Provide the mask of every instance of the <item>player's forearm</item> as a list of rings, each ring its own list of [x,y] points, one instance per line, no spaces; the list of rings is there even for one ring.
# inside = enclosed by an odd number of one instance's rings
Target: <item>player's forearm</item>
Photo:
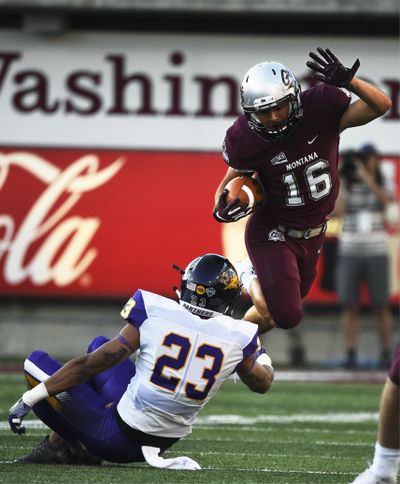
[[[354,77],[348,87],[349,90],[358,96],[361,100],[365,102],[375,115],[375,117],[379,117],[386,113],[390,109],[392,104],[390,99],[385,93],[375,86],[359,78]]]
[[[128,358],[132,352],[122,343],[116,337],[102,346],[94,352],[79,356],[72,359],[45,381],[46,388],[49,395],[53,395],[69,389],[75,386],[85,382],[95,375],[112,367]]]
[[[44,382],[49,395],[55,395],[87,381],[97,373],[97,368],[88,364],[88,355],[82,355],[73,359],[68,362],[48,379]]]

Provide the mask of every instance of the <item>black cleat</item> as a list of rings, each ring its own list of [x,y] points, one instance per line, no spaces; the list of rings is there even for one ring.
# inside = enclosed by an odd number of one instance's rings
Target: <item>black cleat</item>
[[[14,463],[27,464],[72,464],[72,456],[68,446],[65,442],[62,442],[58,445],[54,446],[50,444],[48,440],[49,436],[46,436],[37,446],[32,449],[31,453],[15,460]]]
[[[102,459],[94,455],[84,448],[79,443],[76,449],[77,454],[73,454],[68,443],[62,440],[58,444],[54,445],[50,444],[48,440],[49,436],[46,436],[42,442],[32,449],[31,453],[15,460],[14,463],[23,464],[53,464],[76,465],[101,465]]]
[[[86,465],[90,466],[101,465],[102,461],[102,459],[93,454],[85,448],[81,446],[80,447],[77,454],[72,456],[73,461],[72,463],[76,465]]]

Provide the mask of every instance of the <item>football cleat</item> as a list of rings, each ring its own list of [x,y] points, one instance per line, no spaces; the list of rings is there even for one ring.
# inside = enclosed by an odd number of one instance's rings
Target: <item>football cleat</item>
[[[102,459],[92,454],[87,450],[79,445],[77,449],[77,454],[72,453],[69,446],[64,440],[55,445],[49,444],[49,436],[46,436],[37,446],[32,449],[31,453],[19,458],[13,462],[17,464],[53,464],[76,465],[101,465]]]
[[[383,477],[377,476],[373,471],[371,467],[369,467],[363,472],[359,475],[356,478],[351,484],[396,484],[396,476]]]
[[[49,443],[49,436],[46,436],[37,446],[32,449],[31,453],[17,459],[13,462],[20,464],[71,464],[71,457],[72,457],[67,444],[63,442],[56,446],[54,446]]]

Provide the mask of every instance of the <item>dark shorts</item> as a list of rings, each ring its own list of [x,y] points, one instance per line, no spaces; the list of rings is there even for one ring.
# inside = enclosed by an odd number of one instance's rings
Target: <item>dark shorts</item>
[[[278,326],[284,329],[295,327],[302,320],[302,299],[307,295],[316,276],[316,267],[319,254],[322,248],[324,234],[308,239],[297,239],[284,235],[277,231],[276,226],[266,223],[260,214],[256,212],[250,218],[246,227],[246,247],[259,281],[271,315]]]
[[[87,382],[55,396],[45,399],[33,406],[33,410],[39,419],[69,442],[81,442],[89,451],[107,461],[120,463],[144,461],[141,445],[160,447],[162,452],[179,440],[160,437],[154,437],[134,429],[130,432],[123,423],[116,410],[117,404],[135,373],[135,365],[131,360],[127,360],[122,363],[98,375]],[[27,382],[33,386],[57,371],[62,365],[48,354],[42,351],[35,351],[25,360],[25,375]],[[87,349],[90,353],[109,339],[101,336],[94,339]]]
[[[388,303],[389,293],[389,261],[386,255],[358,257],[343,255],[339,255],[336,274],[336,283],[339,301],[342,305],[347,306],[355,305],[360,302],[360,287],[362,282],[366,282],[372,306],[376,307],[384,305]]]
[[[396,348],[393,356],[391,366],[388,375],[392,382],[396,384],[396,385],[400,385],[400,376],[399,378],[400,370],[400,343],[399,343]]]

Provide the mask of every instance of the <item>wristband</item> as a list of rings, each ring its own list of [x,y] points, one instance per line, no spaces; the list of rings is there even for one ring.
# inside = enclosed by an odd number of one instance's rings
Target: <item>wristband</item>
[[[30,390],[26,392],[22,395],[22,399],[24,403],[30,407],[31,407],[40,401],[48,397],[50,395],[49,394],[46,387],[44,382],[41,382],[41,383]]]
[[[259,356],[258,356],[256,360],[258,364],[269,366],[272,368],[273,368],[271,358],[264,352]]]

